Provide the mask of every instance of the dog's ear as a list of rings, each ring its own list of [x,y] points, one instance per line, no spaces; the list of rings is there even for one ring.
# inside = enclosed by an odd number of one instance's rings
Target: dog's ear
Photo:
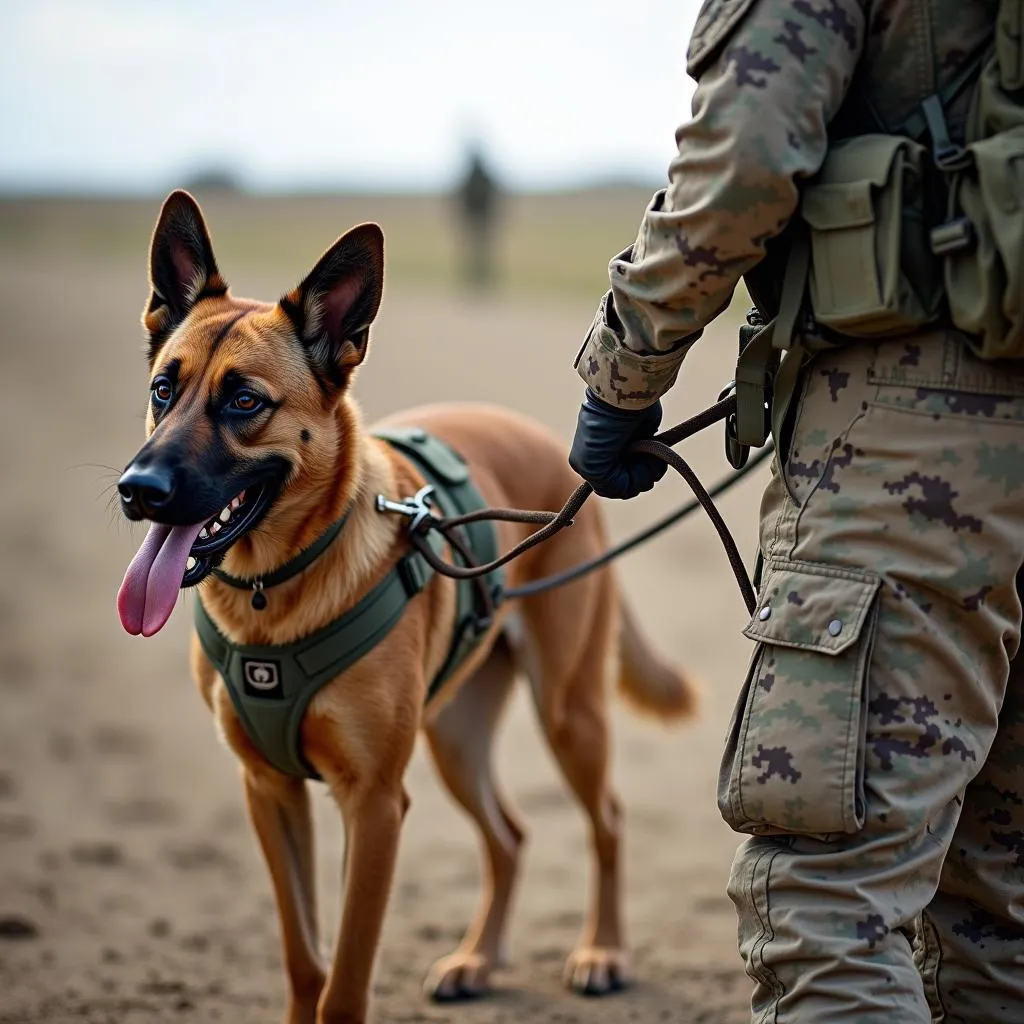
[[[318,378],[338,388],[344,387],[352,370],[364,360],[367,349],[369,328],[379,309],[383,285],[383,234],[378,224],[368,223],[352,228],[329,248],[302,282],[280,300],[280,306],[290,320]]]
[[[150,248],[149,271],[151,294],[143,315],[143,324],[149,336],[151,361],[168,335],[188,314],[200,298],[226,294],[227,287],[217,269],[209,234],[200,209],[194,198],[186,191],[176,190],[165,200],[153,234]]]

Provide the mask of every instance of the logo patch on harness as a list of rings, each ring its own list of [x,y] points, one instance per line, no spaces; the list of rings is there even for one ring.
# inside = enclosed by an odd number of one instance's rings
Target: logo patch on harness
[[[284,695],[280,677],[279,663],[275,661],[242,659],[244,688],[247,695],[262,698],[282,699]]]

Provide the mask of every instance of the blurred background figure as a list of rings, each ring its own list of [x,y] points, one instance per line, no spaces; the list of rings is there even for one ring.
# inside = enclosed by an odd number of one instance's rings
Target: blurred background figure
[[[455,192],[455,198],[462,236],[462,274],[465,284],[474,290],[488,289],[496,283],[496,262],[495,253],[497,222],[499,213],[500,187],[493,170],[488,164],[480,144],[474,141],[468,148],[464,172]]]

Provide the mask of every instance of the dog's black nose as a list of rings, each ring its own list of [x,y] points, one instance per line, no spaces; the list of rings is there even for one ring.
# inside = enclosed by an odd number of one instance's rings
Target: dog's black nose
[[[173,476],[168,468],[157,465],[137,466],[131,465],[119,479],[118,487],[125,513],[130,517],[137,518],[150,515],[166,506],[171,499],[175,490]]]

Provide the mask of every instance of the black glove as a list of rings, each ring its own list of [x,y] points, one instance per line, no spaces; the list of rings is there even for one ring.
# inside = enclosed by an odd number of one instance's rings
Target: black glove
[[[667,470],[665,463],[651,455],[627,453],[633,441],[651,438],[657,431],[663,415],[660,401],[642,410],[622,410],[605,403],[588,388],[579,413],[576,431],[569,456],[569,465],[593,487],[598,495],[609,498],[628,499],[651,489]]]

